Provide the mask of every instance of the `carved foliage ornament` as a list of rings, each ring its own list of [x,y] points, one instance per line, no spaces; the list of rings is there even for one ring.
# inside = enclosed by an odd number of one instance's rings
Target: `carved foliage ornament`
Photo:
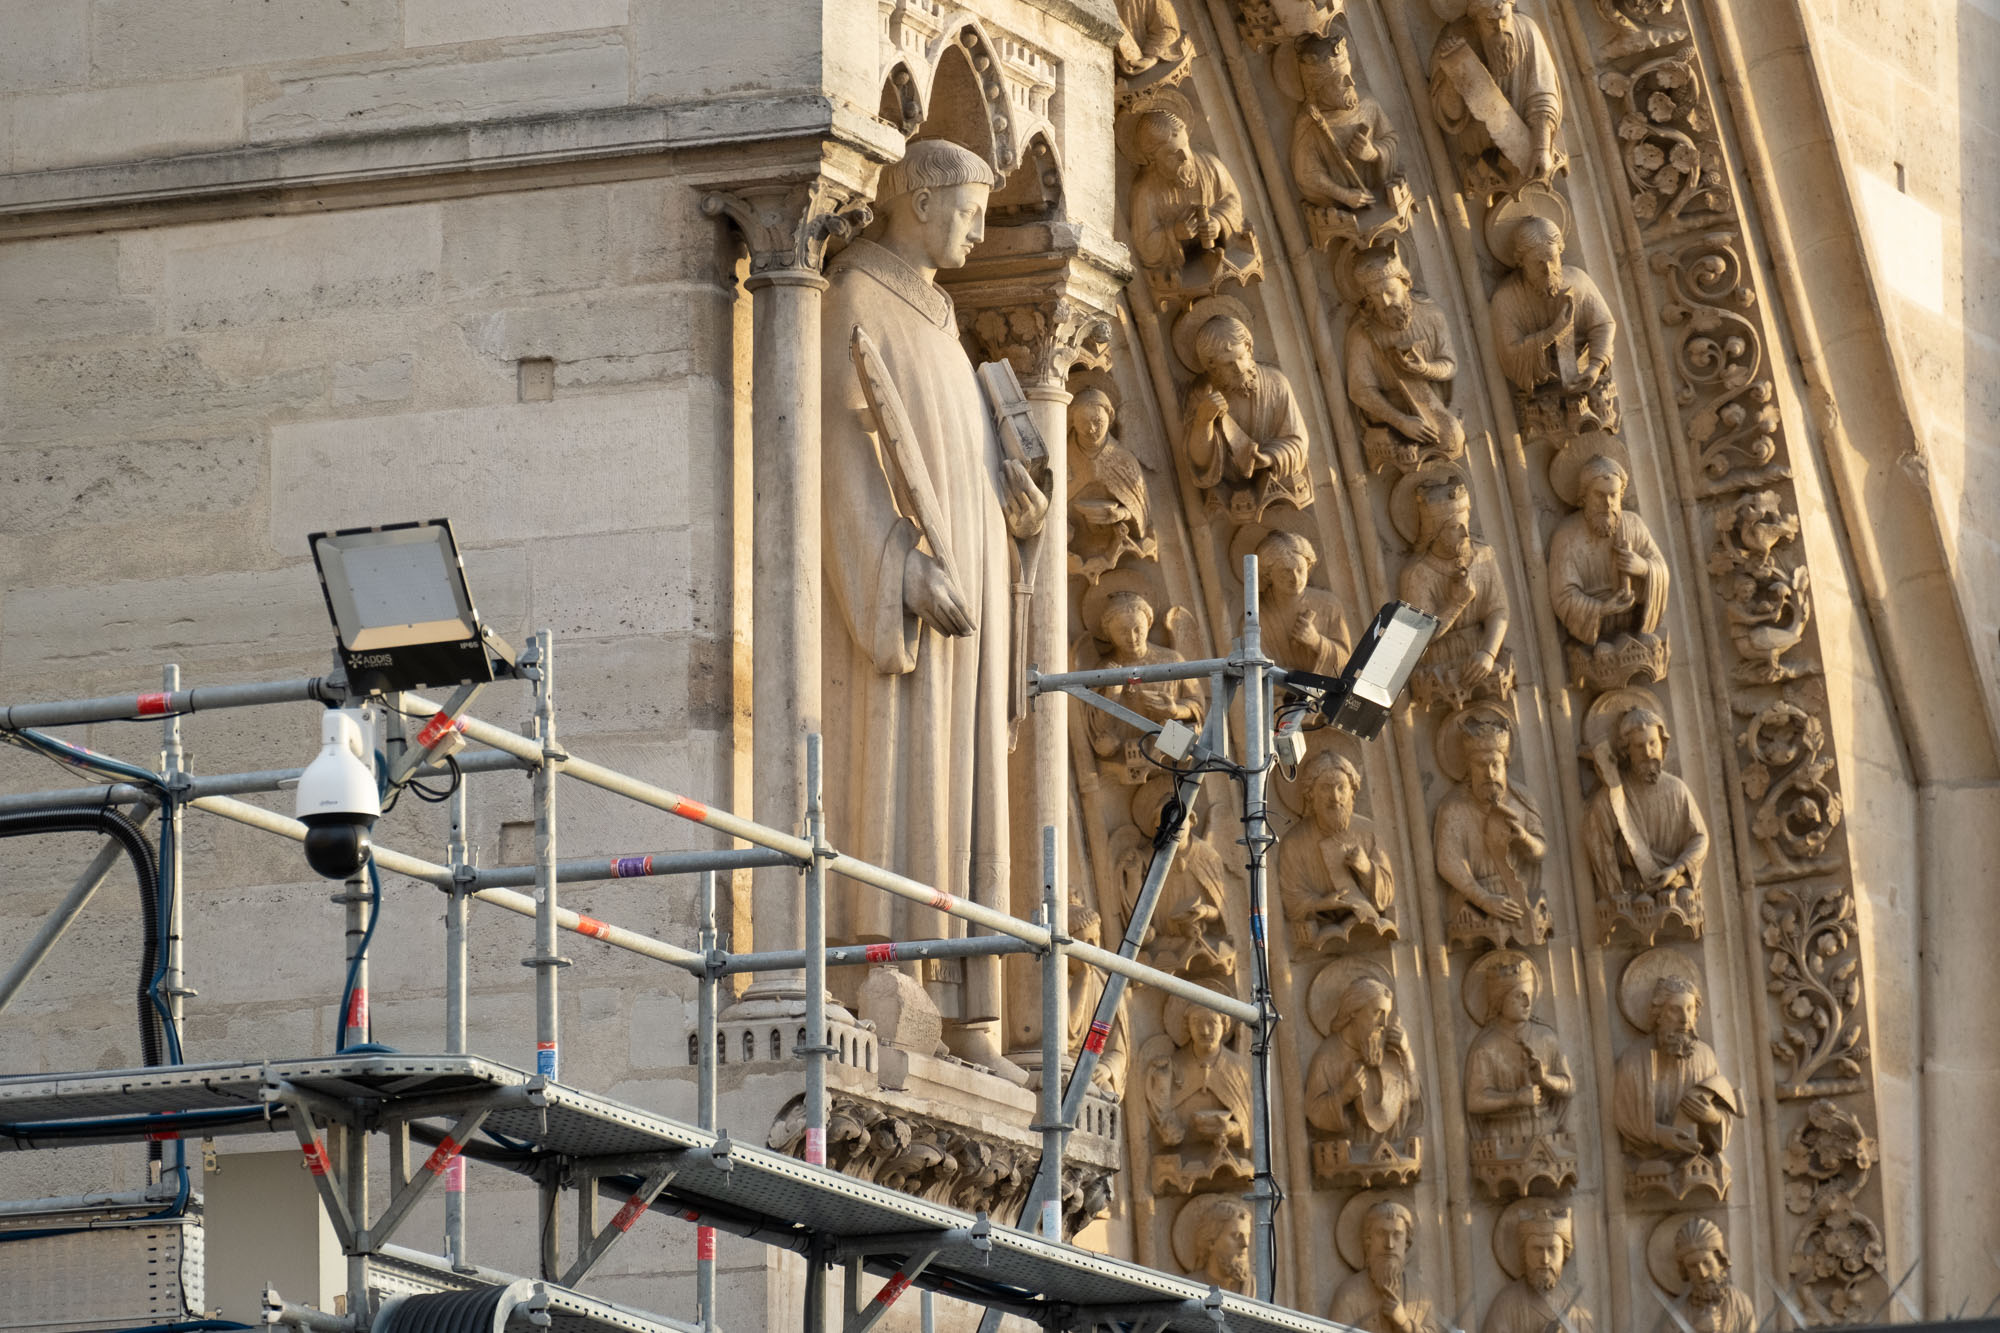
[[[1778,1007],[1771,1051],[1781,1068],[1776,1091],[1782,1099],[1863,1091],[1862,1062],[1868,1055],[1862,997],[1855,900],[1845,883],[1812,878],[1766,887],[1760,908],[1769,973],[1766,984]]]
[[[1812,1317],[1821,1322],[1848,1321],[1866,1317],[1874,1302],[1863,1295],[1862,1287],[1886,1273],[1886,1254],[1881,1230],[1855,1204],[1878,1157],[1877,1145],[1856,1116],[1827,1099],[1815,1101],[1786,1144],[1783,1167],[1787,1182],[1785,1200],[1788,1211],[1807,1220],[1795,1237],[1789,1272]]]
[[[1838,867],[1826,852],[1844,816],[1844,803],[1832,783],[1834,760],[1824,753],[1827,741],[1823,720],[1794,701],[1781,699],[1759,710],[1738,706],[1751,720],[1738,738],[1745,760],[1741,779],[1745,796],[1755,804],[1750,826],[1768,861],[1762,879],[1830,872]]]
[[[1599,76],[1599,86],[1622,110],[1616,125],[1622,163],[1632,190],[1632,208],[1641,225],[1668,227],[1726,215],[1732,204],[1720,148],[1692,58],[1684,52],[1641,63],[1630,71],[1609,71]]]
[[[988,358],[1011,361],[1024,387],[1060,387],[1074,368],[1101,368],[1109,364],[1110,324],[1104,315],[1065,297],[1051,300],[979,310],[969,317],[970,332]]]
[[[712,217],[727,216],[741,229],[750,251],[752,275],[788,269],[818,272],[823,265],[830,240],[856,237],[872,218],[871,208],[846,189],[818,176],[806,182],[755,186],[732,191],[713,191],[703,199],[703,211]]]
[[[1746,282],[1738,235],[1717,230],[1652,256],[1651,265],[1666,283],[1667,295],[1661,318],[1678,339],[1673,358],[1681,381],[1675,390],[1690,445],[1695,449],[1703,494],[1711,496],[1764,485],[1791,476],[1790,464],[1780,456],[1777,436],[1780,420],[1763,362],[1762,335],[1748,314],[1757,298]]]

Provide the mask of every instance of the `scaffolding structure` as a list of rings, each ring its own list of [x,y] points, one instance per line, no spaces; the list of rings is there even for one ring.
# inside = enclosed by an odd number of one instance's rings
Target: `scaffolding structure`
[[[829,1316],[825,1274],[835,1262],[847,1267],[844,1333],[867,1333],[908,1287],[941,1294],[986,1306],[985,1330],[1014,1313],[1053,1329],[1338,1330],[1341,1326],[1277,1306],[1269,1075],[1274,1022],[1265,921],[1265,858],[1273,841],[1264,806],[1276,690],[1286,675],[1261,652],[1255,557],[1245,559],[1243,631],[1228,658],[1028,677],[1030,694],[1061,690],[1151,736],[1161,727],[1096,690],[1169,678],[1208,682],[1210,711],[1185,765],[1169,764],[1181,819],[1205,774],[1224,772],[1241,783],[1254,993],[1247,1002],[1136,960],[1181,840],[1164,827],[1121,944],[1115,951],[1069,938],[1046,829],[1041,915],[1025,920],[840,853],[826,839],[819,737],[805,738],[808,803],[800,835],[769,827],[574,755],[559,744],[552,636],[540,631],[517,668],[534,689],[533,724],[526,736],[469,715],[470,687],[440,703],[409,693],[387,699],[388,766],[398,781],[437,773],[456,736],[478,748],[455,756],[446,864],[376,845],[366,870],[344,884],[347,969],[336,1054],[290,1060],[185,1064],[176,1038],[185,1010],[183,822],[190,809],[303,842],[306,825],[237,798],[295,783],[301,769],[197,777],[186,770],[180,721],[193,713],[293,703],[353,704],[342,676],[187,689],[169,665],[160,692],[0,707],[0,736],[102,778],[86,788],[0,797],[0,819],[134,809],[132,826],[159,815],[160,963],[152,994],[170,1043],[159,1067],[0,1078],[0,1151],[147,1140],[170,1147],[186,1205],[186,1137],[288,1132],[296,1137],[347,1261],[347,1314],[316,1310],[268,1293],[264,1322],[324,1333],[395,1333],[399,1328],[551,1325],[559,1329],[713,1330],[725,1324],[715,1305],[714,1230],[749,1237],[808,1258],[804,1329],[821,1333]],[[827,967],[1015,953],[1039,957],[1043,1075],[1037,1122],[1043,1157],[1017,1227],[887,1190],[826,1168]],[[1136,980],[1246,1024],[1252,1033],[1255,1299],[1080,1249],[1063,1241],[1060,1200],[1065,1148],[1127,984]],[[696,1124],[688,1125],[563,1085],[558,998],[563,931],[676,967],[698,981]],[[716,1127],[717,1026],[723,977],[779,970],[803,974],[804,1161],[733,1140]],[[381,870],[433,885],[447,894],[443,1054],[414,1056],[369,1045],[367,953]],[[445,1254],[428,1256],[391,1243],[416,1202],[469,1159],[526,1176],[539,1185],[540,1276],[529,1280],[476,1268],[465,1251],[463,1193],[447,1186]],[[467,914],[475,901],[534,919],[535,1031],[534,1069],[518,1070],[467,1052]],[[696,1223],[697,1319],[688,1321],[619,1308],[575,1289],[649,1210]],[[559,860],[558,777],[584,783],[748,844],[721,850]],[[803,948],[741,953],[723,949],[716,921],[716,874],[758,867],[794,867],[803,877]],[[692,949],[561,907],[563,883],[695,875],[700,931]],[[983,933],[876,945],[828,946],[824,896],[834,875],[932,907]],[[523,769],[533,777],[534,863],[478,868],[469,853],[466,782],[473,774]],[[104,882],[126,847],[110,840],[0,978],[2,1012]],[[45,735],[36,728],[151,719],[162,724],[162,768],[148,771]],[[1065,1085],[1068,959],[1105,974],[1096,1014]],[[387,1157],[390,1197],[369,1199],[376,1140]],[[1241,760],[1230,758],[1228,713],[1241,700]],[[562,1253],[564,1195],[575,1200],[574,1248]],[[886,1279],[872,1299],[861,1299],[864,1271]],[[401,719],[429,719],[412,737]]]

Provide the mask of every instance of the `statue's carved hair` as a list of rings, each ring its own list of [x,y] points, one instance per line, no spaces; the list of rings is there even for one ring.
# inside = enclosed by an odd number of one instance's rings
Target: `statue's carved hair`
[[[1300,789],[1308,794],[1318,789],[1321,784],[1339,778],[1344,778],[1358,792],[1362,782],[1360,772],[1352,762],[1335,750],[1323,750],[1308,759],[1301,774]]]
[[[1403,1204],[1393,1199],[1385,1199],[1376,1203],[1369,1208],[1361,1220],[1361,1228],[1364,1235],[1372,1224],[1388,1222],[1398,1223],[1403,1226],[1407,1234],[1414,1235],[1414,1214]]]
[[[1144,166],[1150,162],[1155,144],[1177,133],[1185,133],[1188,128],[1186,121],[1175,112],[1163,109],[1156,109],[1144,113],[1140,118],[1132,139],[1140,165]]]
[[[1301,560],[1309,572],[1318,562],[1318,557],[1309,540],[1297,534],[1280,529],[1271,532],[1259,542],[1256,551],[1261,565],[1288,558]]]
[[[1206,1257],[1211,1254],[1214,1244],[1229,1227],[1251,1216],[1249,1206],[1238,1199],[1217,1195],[1207,1195],[1198,1200],[1205,1203],[1203,1215],[1199,1218],[1190,1238],[1198,1256]]]
[[[1094,386],[1090,386],[1077,391],[1072,401],[1072,409],[1094,404],[1100,406],[1107,414],[1115,417],[1116,411],[1115,405],[1109,393],[1102,389]]]
[[[1364,254],[1357,262],[1354,270],[1357,281],[1364,287],[1370,287],[1379,281],[1391,278],[1407,283],[1411,281],[1411,273],[1393,246],[1386,245],[1372,249]]]
[[[1696,1217],[1679,1228],[1674,1237],[1675,1258],[1682,1260],[1697,1254],[1714,1252],[1725,1271],[1729,1265],[1724,1236],[1719,1227],[1708,1218]]]
[[[1387,999],[1393,1008],[1394,996],[1390,988],[1378,979],[1364,976],[1354,979],[1343,992],[1332,1017],[1331,1026],[1334,1031],[1344,1030],[1364,1007]]]
[[[1203,366],[1210,366],[1224,359],[1238,342],[1254,343],[1250,330],[1242,321],[1233,316],[1219,315],[1206,321],[1197,332],[1194,340],[1197,359]]]
[[[1526,1211],[1518,1223],[1518,1233],[1523,1244],[1532,1236],[1539,1235],[1551,1236],[1561,1242],[1565,1259],[1574,1251],[1573,1216],[1567,1208],[1560,1209],[1550,1206],[1535,1206]]]
[[[1629,485],[1629,474],[1623,465],[1608,455],[1601,454],[1594,457],[1583,466],[1578,475],[1580,491],[1587,494],[1602,480],[1614,480],[1622,491]]]
[[[1561,229],[1554,221],[1538,216],[1530,216],[1516,225],[1512,240],[1513,263],[1519,268],[1528,254],[1550,249],[1562,251],[1564,240]]]
[[[1701,1001],[1700,990],[1694,981],[1684,976],[1669,974],[1661,977],[1654,983],[1648,1004],[1649,1020],[1653,1026],[1657,1027],[1659,1015],[1667,1004],[1680,997],[1689,997],[1694,1001],[1698,1012]]]
[[[1621,745],[1629,745],[1632,739],[1652,728],[1658,728],[1663,746],[1671,741],[1671,734],[1664,719],[1650,708],[1639,706],[1625,712],[1619,722],[1618,734]]]
[[[1134,615],[1143,617],[1149,629],[1155,619],[1155,610],[1148,599],[1136,591],[1125,590],[1113,593],[1107,600],[1101,622],[1102,627],[1107,627],[1121,617]]]
[[[881,203],[920,191],[969,184],[994,186],[996,176],[985,160],[971,150],[949,140],[929,139],[910,143],[902,159],[883,168],[876,196],[877,203]]]

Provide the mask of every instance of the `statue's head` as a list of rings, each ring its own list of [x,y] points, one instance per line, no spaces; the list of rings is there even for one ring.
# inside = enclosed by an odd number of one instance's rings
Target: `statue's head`
[[[1637,781],[1649,785],[1658,781],[1663,771],[1664,758],[1670,737],[1665,720],[1651,709],[1642,706],[1627,710],[1618,724],[1618,740],[1629,770]]]
[[[1564,241],[1561,229],[1553,220],[1532,215],[1516,225],[1512,241],[1513,261],[1528,286],[1552,296],[1561,294],[1569,286],[1563,269]]]
[[[1133,142],[1137,163],[1141,169],[1154,171],[1183,187],[1195,185],[1198,176],[1194,153],[1190,144],[1187,124],[1177,113],[1157,108],[1142,114],[1134,133]]]
[[[1414,1217],[1409,1209],[1397,1201],[1386,1199],[1372,1205],[1361,1219],[1359,1231],[1365,1264],[1379,1285],[1391,1286],[1406,1264],[1414,1228]]]
[[[1323,750],[1309,758],[1303,770],[1301,784],[1307,809],[1324,826],[1333,831],[1342,831],[1350,826],[1361,781],[1359,770],[1344,756],[1333,750]]]
[[[1657,1050],[1683,1060],[1691,1056],[1698,1041],[1697,1030],[1700,1002],[1700,994],[1695,982],[1685,977],[1668,974],[1656,981],[1649,999],[1648,1015]]]
[[[1311,571],[1317,562],[1317,556],[1309,540],[1297,534],[1282,530],[1275,530],[1260,541],[1256,549],[1260,579],[1260,587],[1265,593],[1287,598],[1296,597],[1304,590]]]
[[[1323,109],[1352,110],[1359,104],[1359,95],[1352,73],[1351,54],[1346,34],[1336,31],[1323,36],[1309,36],[1301,40],[1296,48],[1302,86],[1310,103]]]
[[[1109,394],[1097,387],[1089,387],[1080,391],[1073,399],[1068,411],[1068,420],[1072,436],[1085,451],[1094,453],[1108,436],[1115,417],[1115,407]]]
[[[1422,486],[1418,495],[1418,525],[1417,548],[1444,559],[1464,559],[1470,556],[1470,498],[1465,486],[1457,477]]]
[[[1697,1217],[1684,1224],[1674,1235],[1674,1248],[1676,1263],[1682,1276],[1689,1284],[1689,1296],[1696,1305],[1710,1305],[1720,1299],[1726,1286],[1729,1263],[1724,1236],[1719,1227],[1707,1218]]]
[[[1589,530],[1601,538],[1609,538],[1615,533],[1628,484],[1628,472],[1617,460],[1606,455],[1599,455],[1586,463],[1579,473],[1579,497]]]
[[[1510,1023],[1522,1023],[1531,1020],[1539,983],[1538,973],[1530,961],[1522,960],[1497,969],[1488,984],[1492,987],[1492,1012]]]
[[[1408,327],[1414,312],[1411,274],[1393,248],[1385,247],[1371,252],[1356,264],[1355,276],[1365,310],[1378,323],[1395,331]]]
[[[1149,601],[1139,593],[1127,590],[1116,592],[1108,599],[1100,626],[1101,635],[1111,646],[1115,657],[1127,661],[1137,661],[1144,656],[1155,617],[1154,609]]]
[[[1366,1065],[1379,1067],[1385,1056],[1388,1029],[1393,1017],[1394,997],[1389,987],[1377,979],[1363,976],[1352,981],[1343,992],[1332,1018],[1332,1029],[1341,1033],[1347,1044],[1360,1055]]]
[[[1775,492],[1767,490],[1748,495],[1739,500],[1735,512],[1737,538],[1745,550],[1767,557],[1778,543],[1797,534],[1798,520],[1786,516],[1781,500]]]
[[[1573,1224],[1570,1210],[1539,1205],[1527,1211],[1518,1224],[1523,1279],[1538,1291],[1550,1291],[1559,1283],[1568,1257],[1573,1249]]]
[[[1255,385],[1258,375],[1254,352],[1254,339],[1248,326],[1234,316],[1220,315],[1206,321],[1197,332],[1194,340],[1197,360],[1212,381],[1224,389],[1237,388],[1247,389]]]
[[[1252,1215],[1246,1202],[1229,1196],[1207,1195],[1198,1197],[1198,1201],[1212,1200],[1193,1232],[1192,1245],[1195,1268],[1218,1286],[1240,1291],[1248,1291],[1252,1278]]]
[[[1469,0],[1466,10],[1467,15],[1481,31],[1510,31],[1514,25],[1516,5],[1514,0]]]
[[[875,205],[883,220],[880,236],[884,245],[915,266],[935,270],[961,267],[984,235],[985,207],[996,177],[984,159],[965,147],[939,138],[910,143],[902,160],[883,167]]]
[[[1463,750],[1467,775],[1466,784],[1469,792],[1479,804],[1490,809],[1496,807],[1509,790],[1508,762],[1511,751],[1511,730],[1494,719],[1474,719],[1464,724]]]

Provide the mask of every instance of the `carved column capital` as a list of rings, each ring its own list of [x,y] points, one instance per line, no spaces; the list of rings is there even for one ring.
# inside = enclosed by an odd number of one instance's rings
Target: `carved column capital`
[[[781,281],[780,274],[818,274],[823,266],[829,240],[855,236],[868,222],[871,210],[857,191],[821,175],[802,181],[756,184],[707,193],[702,208],[710,217],[728,217],[742,232],[751,254],[751,280]]]
[[[986,357],[1011,361],[1026,390],[1061,389],[1074,368],[1108,368],[1111,330],[1109,316],[1067,296],[992,306],[966,313],[967,329]]]

